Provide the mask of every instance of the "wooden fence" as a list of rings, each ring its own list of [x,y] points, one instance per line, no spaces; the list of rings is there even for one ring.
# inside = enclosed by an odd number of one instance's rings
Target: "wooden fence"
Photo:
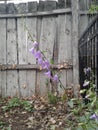
[[[68,0],[59,0],[58,2],[54,1],[40,1],[39,4],[37,2],[23,3],[17,5],[13,4],[0,4],[0,95],[4,97],[7,96],[20,96],[24,97],[28,96],[32,96],[33,94],[44,95],[51,90],[51,85],[46,83],[46,78],[44,74],[43,75],[44,71],[40,70],[38,65],[36,64],[36,60],[28,50],[32,47],[32,43],[28,41],[30,41],[29,33],[31,34],[33,39],[38,41],[40,50],[47,50],[46,56],[48,60],[53,59],[56,67],[58,64],[62,64],[63,68],[61,74],[61,80],[65,87],[70,87],[74,86],[74,91],[77,96],[77,87],[79,83],[78,64],[78,38],[84,29],[84,22],[80,23],[78,17],[80,16],[87,18],[89,14],[84,12],[79,12],[79,1],[77,0],[72,1]],[[61,93],[62,91],[58,84],[58,89]],[[80,27],[83,26],[83,29]],[[79,31],[80,28],[82,31]]]

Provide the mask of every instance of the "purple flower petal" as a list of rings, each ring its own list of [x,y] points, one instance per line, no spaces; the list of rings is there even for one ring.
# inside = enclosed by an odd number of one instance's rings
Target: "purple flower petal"
[[[51,74],[50,69],[49,71],[44,73],[48,78],[51,78]]]
[[[41,52],[39,51],[38,50],[35,54],[35,58],[38,59],[42,58],[41,57]]]
[[[91,81],[84,81],[83,86],[84,87],[88,86],[90,82]]]
[[[50,66],[50,62],[49,64],[48,60],[45,60],[42,65],[43,69],[48,69],[49,71]]]
[[[90,115],[90,119],[94,119],[98,120],[98,115],[94,114],[91,116]]]
[[[28,50],[34,55],[35,54],[35,50],[33,46],[32,48]]]
[[[41,65],[43,64],[43,59],[41,58],[38,59],[38,64]]]
[[[85,69],[84,67],[84,71],[85,75],[90,74],[91,70],[91,68],[90,67],[86,67]]]
[[[34,47],[38,47],[38,44],[35,40],[33,44]]]
[[[58,81],[58,75],[56,73],[53,78],[53,81]]]

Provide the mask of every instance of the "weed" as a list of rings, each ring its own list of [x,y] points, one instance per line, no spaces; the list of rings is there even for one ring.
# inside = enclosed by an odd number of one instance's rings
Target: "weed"
[[[0,128],[3,128],[5,124],[5,122],[0,121]]]
[[[2,107],[3,110],[6,111],[17,107],[22,108],[27,111],[29,111],[29,112],[33,110],[33,106],[29,101],[23,100],[20,99],[15,97],[16,98],[13,98],[9,101],[7,105]]]
[[[34,109],[33,108],[32,104],[28,101],[25,100],[20,103],[22,104],[24,109],[30,112]]]
[[[48,93],[48,99],[50,104],[57,104],[58,101],[58,97],[56,96],[52,93]]]

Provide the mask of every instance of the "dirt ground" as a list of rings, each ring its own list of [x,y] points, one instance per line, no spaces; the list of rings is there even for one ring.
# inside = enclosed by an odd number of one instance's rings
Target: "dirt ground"
[[[0,130],[71,130],[70,127],[71,121],[75,119],[73,118],[72,118],[70,114],[70,110],[64,101],[57,101],[54,99],[52,100],[50,104],[48,101],[41,97],[40,98],[22,99],[16,98],[12,98],[8,97],[10,98],[1,98],[0,101]],[[68,120],[65,119],[69,118],[68,119]]]

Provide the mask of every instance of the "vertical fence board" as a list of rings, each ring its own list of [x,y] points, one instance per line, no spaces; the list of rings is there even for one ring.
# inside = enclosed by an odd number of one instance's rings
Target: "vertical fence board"
[[[79,0],[79,6],[80,10],[86,10],[86,0],[81,0],[83,1]]]
[[[68,15],[60,15],[58,18],[58,24],[59,28],[58,30],[59,44],[59,48],[58,46],[59,50],[58,61],[59,63],[68,62],[72,61],[72,57],[71,42],[71,17]],[[63,70],[62,76],[63,75],[61,80],[62,80],[63,85],[66,87],[67,83],[66,78],[67,80],[66,70]],[[73,80],[71,79],[70,79],[71,81]]]
[[[37,42],[37,35],[36,37],[37,33],[36,30],[37,18],[28,18],[27,21],[28,36],[27,43],[27,63],[30,64],[36,64],[36,62],[35,58],[29,51],[29,50],[32,46],[33,44],[33,40],[32,42],[28,42],[30,41],[29,32],[31,36],[34,41],[36,40]],[[35,94],[35,90],[36,76],[36,70],[32,70],[34,71],[27,71],[27,85],[29,89],[29,96],[32,96],[30,95]]]
[[[6,19],[1,19],[0,22],[0,42],[1,40],[0,45],[0,64],[6,64]],[[6,95],[6,71],[0,71],[0,92],[1,90],[0,96],[1,94],[4,98]]]
[[[17,49],[16,34],[16,23],[15,19],[8,19],[7,22],[7,64],[13,64],[14,67],[14,64],[17,64]],[[17,96],[18,93],[19,95],[18,82],[18,76],[17,71],[13,70],[15,71],[9,71],[8,69],[7,74],[7,96]]]
[[[74,88],[74,92],[75,96],[78,96],[78,90],[77,88],[79,85],[78,86],[79,82],[79,69],[78,54],[78,41],[79,39],[78,38],[79,34],[78,36],[79,32],[78,34],[79,28],[78,29],[79,25],[79,18],[78,20],[79,16],[78,12],[79,10],[79,0],[73,0],[75,1],[72,0],[72,43],[73,47],[72,45],[73,57],[73,76]]]
[[[36,95],[39,95],[41,93],[41,85],[42,85],[42,87],[44,86],[45,87],[45,77],[43,78],[43,75],[44,75],[43,72],[40,71],[39,70],[36,70],[36,87],[35,87],[35,93],[36,93]],[[42,19],[44,19],[42,17],[39,17],[37,18],[37,26],[36,26],[36,29],[37,29],[36,31],[37,31],[37,40],[40,46],[41,30],[42,29]],[[42,82],[42,80],[44,81]],[[46,91],[46,89],[45,90]],[[41,48],[40,48],[41,49]],[[43,79],[44,79],[44,80]],[[44,83],[43,83],[44,82]]]
[[[46,58],[50,61],[51,58],[52,60],[53,55],[53,51],[54,41],[55,23],[54,18],[49,16],[50,17],[46,17],[42,19],[41,31],[40,38],[40,49],[43,51],[47,51],[45,54]],[[40,76],[41,74],[42,73],[43,76],[43,72],[40,72],[39,71],[40,74],[37,75],[37,86],[40,86],[40,92],[42,93],[46,93],[47,92],[47,88],[45,84],[46,80],[45,76],[44,74],[43,78]],[[40,81],[40,77],[43,79]],[[40,82],[39,84],[39,80]]]
[[[66,81],[67,80],[66,86],[67,84],[67,87],[71,87],[73,82],[73,73],[71,69],[70,69],[66,71],[67,75],[66,73],[67,77]]]
[[[28,52],[27,47],[27,32],[25,28],[26,20],[25,18],[20,18],[22,19],[18,19],[17,22],[18,37],[18,52],[19,60],[19,64],[27,64],[27,50]],[[28,96],[29,90],[28,92],[27,79],[27,71],[25,70],[22,71],[21,69],[19,72],[19,84],[21,96],[24,97]]]

